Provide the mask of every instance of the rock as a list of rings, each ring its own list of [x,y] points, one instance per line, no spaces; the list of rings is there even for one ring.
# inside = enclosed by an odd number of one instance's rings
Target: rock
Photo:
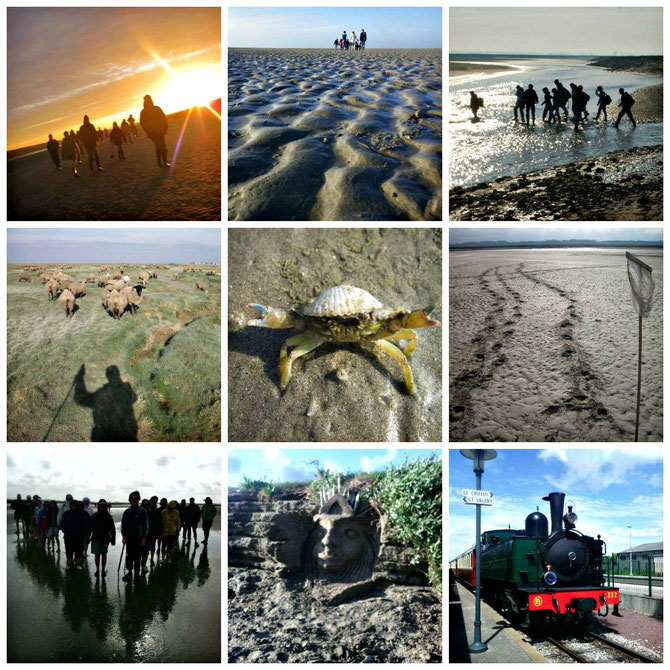
[[[600,174],[604,173],[605,171],[605,169],[601,167],[597,167],[595,170],[595,173]]]
[[[365,663],[374,663],[375,661],[373,657],[368,655],[367,657],[366,655],[362,662]]]

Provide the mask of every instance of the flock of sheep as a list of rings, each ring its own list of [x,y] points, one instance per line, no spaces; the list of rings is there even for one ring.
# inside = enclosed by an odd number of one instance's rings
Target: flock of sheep
[[[141,271],[138,276],[139,283],[133,286],[130,285],[131,278],[121,268],[111,276],[108,266],[101,266],[99,277],[92,273],[87,274],[83,282],[78,281],[58,267],[52,273],[36,268],[24,268],[24,270],[38,272],[38,276],[45,285],[48,300],[57,300],[65,312],[66,318],[71,317],[76,309],[76,299],[86,295],[86,285],[92,283],[103,288],[101,297],[103,308],[117,321],[127,311],[135,315],[142,300],[142,294],[151,278],[159,278],[156,271]],[[196,289],[208,294],[209,286],[205,281],[196,281]],[[24,272],[18,276],[18,281],[32,282],[32,276]],[[179,275],[175,274],[173,278],[176,281]],[[170,266],[163,266],[163,269],[170,269]],[[194,268],[189,271],[195,272]]]

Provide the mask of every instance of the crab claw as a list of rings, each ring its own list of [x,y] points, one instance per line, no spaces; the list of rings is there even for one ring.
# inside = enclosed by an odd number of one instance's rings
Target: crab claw
[[[245,305],[259,311],[263,318],[247,320],[246,325],[251,326],[274,328],[290,328],[294,326],[293,319],[283,310],[265,306],[253,303]]]
[[[422,310],[415,310],[406,316],[403,326],[406,328],[414,328],[436,326],[440,326],[441,322],[430,319],[430,314],[442,305],[438,302]]]

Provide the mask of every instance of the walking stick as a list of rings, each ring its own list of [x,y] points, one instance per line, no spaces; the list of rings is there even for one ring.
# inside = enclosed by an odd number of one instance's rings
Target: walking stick
[[[123,544],[120,558],[119,563],[117,570],[117,576],[119,574],[125,548],[125,544]]]
[[[640,314],[639,319],[638,350],[638,371],[637,394],[636,420],[635,429],[635,442],[639,441],[638,440],[639,423],[640,409],[641,385],[641,374],[642,340],[642,317]]]

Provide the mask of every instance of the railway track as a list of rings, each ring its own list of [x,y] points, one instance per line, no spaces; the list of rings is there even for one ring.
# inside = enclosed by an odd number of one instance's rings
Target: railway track
[[[550,637],[545,640],[551,644],[574,661],[580,663],[601,663],[620,662],[657,663],[660,662],[630,649],[594,633],[587,633],[584,638],[575,643],[579,648],[572,647],[564,641],[560,641]],[[611,653],[615,651],[616,657]],[[584,645],[589,645],[586,649]]]

